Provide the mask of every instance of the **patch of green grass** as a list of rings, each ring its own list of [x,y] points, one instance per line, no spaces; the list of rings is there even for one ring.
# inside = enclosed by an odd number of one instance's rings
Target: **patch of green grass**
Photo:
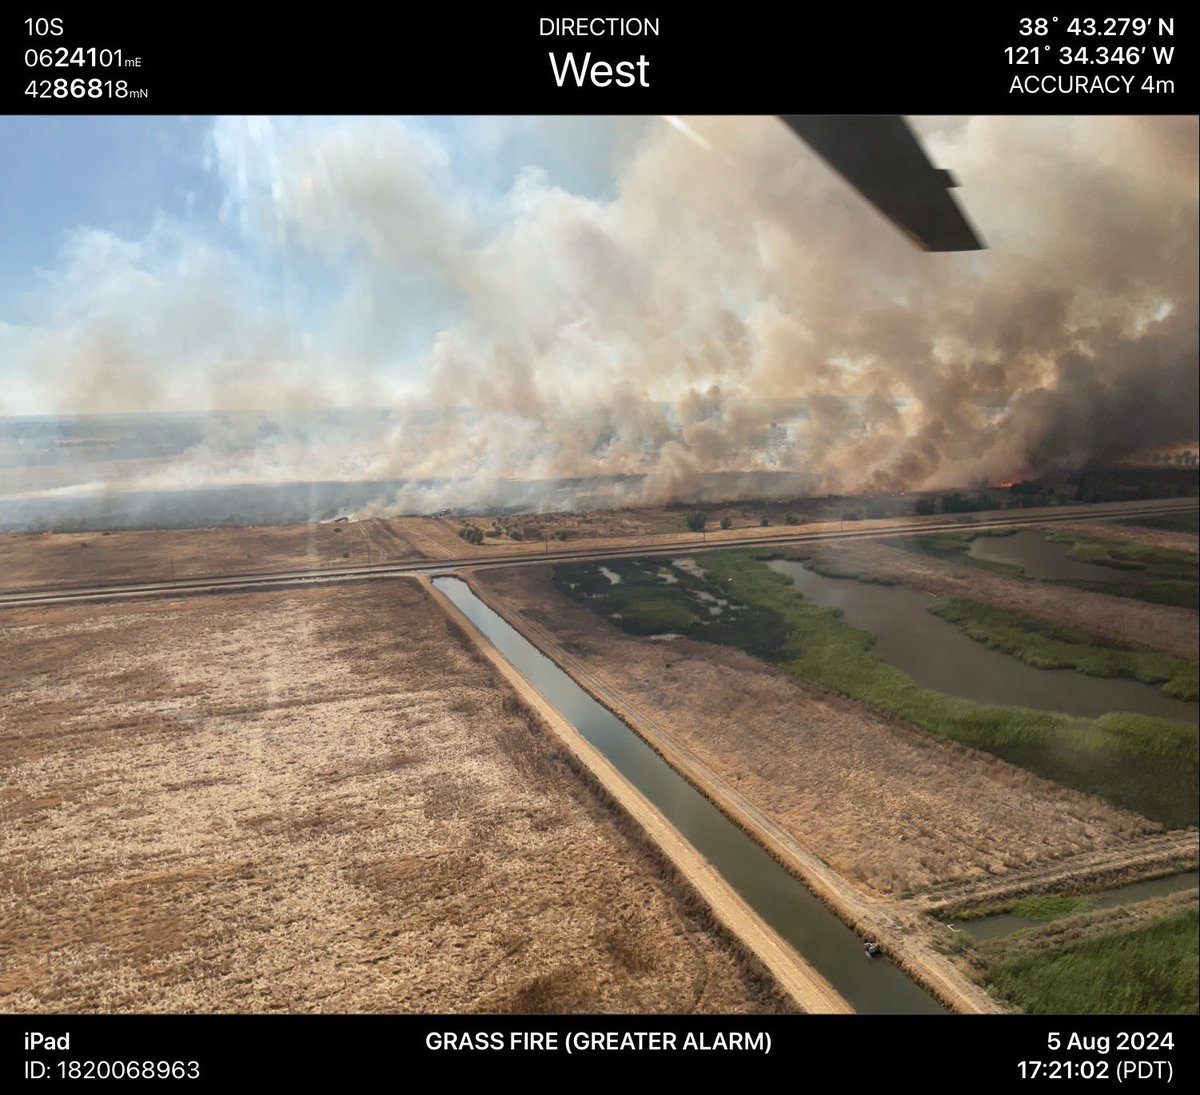
[[[1063,894],[1042,894],[1028,897],[1014,903],[1011,908],[1012,914],[1026,919],[1048,921],[1090,910],[1095,904],[1095,896],[1090,894],[1069,895]]]
[[[788,638],[782,620],[768,609],[731,600],[721,585],[670,566],[668,561],[660,559],[635,559],[609,562],[605,567],[620,576],[620,582],[612,584],[594,564],[568,564],[555,567],[554,581],[558,589],[603,615],[627,632],[641,636],[670,633],[714,643],[735,646],[758,656],[772,656]],[[676,581],[668,584],[661,575],[665,569]]]
[[[1172,826],[1182,827],[1200,822],[1197,789],[1197,727],[1134,714],[1116,712],[1092,719],[1030,709],[985,705],[920,687],[910,677],[870,654],[876,637],[843,622],[840,612],[804,602],[792,582],[763,564],[763,554],[737,550],[709,553],[703,556],[704,579],[679,573],[679,582],[669,586],[652,577],[661,563],[635,559],[643,577],[625,581],[592,594],[570,588],[559,579],[574,568],[556,567],[558,587],[605,617],[623,610],[638,583],[651,583],[644,592],[674,601],[690,614],[694,622],[679,634],[733,646],[772,661],[799,677],[845,695],[932,732],[988,752],[1053,781],[1094,794]],[[716,618],[704,619],[699,590],[731,600],[739,607]],[[639,622],[623,618],[612,622],[636,634]]]
[[[1047,540],[1071,545],[1066,551],[1071,558],[1087,563],[1107,567],[1117,572],[1112,581],[1065,579],[1059,583],[1082,589],[1160,604],[1172,605],[1194,609],[1200,608],[1200,585],[1197,556],[1191,553],[1142,544],[1101,540],[1057,531],[1047,534]],[[1120,571],[1138,572],[1143,581],[1121,581]]]
[[[964,923],[1003,914],[1010,914],[1030,920],[1052,920],[1078,913],[1089,911],[1095,906],[1096,900],[1095,894],[1046,894],[1034,895],[1015,900],[1010,899],[956,910],[951,917],[942,918]]]
[[[1146,544],[1122,541],[1111,541],[1074,535],[1063,531],[1054,531],[1047,534],[1046,540],[1071,544],[1067,554],[1080,561],[1122,570],[1138,570],[1152,578],[1166,580],[1197,581],[1197,558],[1195,554]]]
[[[624,626],[638,634],[656,634],[670,632],[687,632],[696,622],[696,615],[673,599],[663,596],[631,597],[627,591],[615,598],[617,611],[622,615]]]
[[[1200,694],[1200,667],[1195,663],[1158,653],[1125,650],[1080,631],[1048,623],[1027,615],[961,599],[940,598],[929,607],[929,611],[961,628],[968,637],[1015,657],[1037,668],[1048,669],[1068,668],[1092,676],[1104,678],[1122,677],[1161,687],[1167,695],[1183,700],[1196,700]]]
[[[1200,1006],[1198,998],[1198,920],[1195,908],[1143,928],[1092,940],[1056,952],[1023,956],[998,963],[989,971],[990,986],[995,995],[1031,1014],[1195,1014]]]
[[[1196,534],[1200,534],[1200,510],[1194,509],[1183,512],[1123,519],[1114,523],[1121,525],[1158,529]]]
[[[683,634],[700,622],[700,614],[694,602],[677,596],[650,571],[631,565],[630,561],[620,560],[605,568],[619,575],[620,581],[614,584],[604,575],[599,566],[591,564],[568,564],[555,568],[555,582],[561,590],[593,607],[600,602],[606,615],[620,617],[616,622],[632,634],[645,635],[671,632]]]

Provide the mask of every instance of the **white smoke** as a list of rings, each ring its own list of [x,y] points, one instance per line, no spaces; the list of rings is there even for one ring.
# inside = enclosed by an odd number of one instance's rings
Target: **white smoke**
[[[382,429],[259,433],[214,423],[204,441],[159,466],[121,471],[124,485],[336,479],[404,480],[414,484],[379,503],[407,512],[486,502],[503,481],[637,475],[611,484],[613,503],[695,498],[707,473],[791,470],[817,491],[934,487],[1034,473],[1197,437],[1197,127],[1195,118],[995,118],[914,120],[934,160],[960,177],[959,197],[991,247],[977,254],[922,254],[904,239],[774,118],[478,121],[447,130],[397,119],[219,120],[211,133],[211,169],[225,190],[221,232],[159,219],[142,240],[80,228],[33,296],[28,320],[0,325],[0,347],[22,403],[53,411],[303,409],[376,404],[392,412]],[[516,147],[531,151],[500,186],[492,164]],[[592,188],[561,182],[588,155]],[[773,424],[786,444],[762,443]]]

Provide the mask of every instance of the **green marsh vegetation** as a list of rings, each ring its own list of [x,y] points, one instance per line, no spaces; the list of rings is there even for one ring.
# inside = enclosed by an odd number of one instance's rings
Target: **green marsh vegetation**
[[[1195,1014],[1198,1009],[1198,921],[1195,907],[1145,926],[1092,939],[1059,950],[1041,951],[999,959],[988,970],[991,991],[998,997],[1030,1014]]]
[[[1002,914],[1011,914],[1028,920],[1049,921],[1089,911],[1095,906],[1096,896],[1090,893],[1043,893],[960,909],[952,914],[942,915],[939,919],[968,924],[972,921]]]
[[[686,572],[662,559],[635,559],[606,564],[622,578],[614,585],[592,563],[556,566],[554,579],[559,589],[631,634],[649,635],[667,632],[735,647],[766,659],[802,679],[847,696],[934,733],[990,753],[1051,780],[1099,796],[1171,826],[1188,826],[1200,821],[1197,799],[1197,727],[1134,714],[1114,713],[1091,719],[1035,710],[985,705],[920,687],[908,676],[871,655],[875,636],[845,623],[839,612],[805,602],[790,581],[763,564],[772,555],[752,550],[729,550],[699,556],[704,573]],[[729,602],[718,615],[709,610],[719,605],[712,597]]]
[[[1065,579],[1060,583],[1091,591],[1103,592],[1148,602],[1195,609],[1200,608],[1200,578],[1196,554],[1145,544],[1104,540],[1064,531],[1047,533],[1048,541],[1069,544],[1067,555],[1079,561],[1111,568],[1115,573],[1112,581]],[[1138,581],[1121,581],[1121,571],[1138,573]]]
[[[1197,555],[1152,545],[1105,540],[1058,529],[1044,534],[1047,541],[1063,544],[1067,555],[1076,561],[1111,568],[1112,579],[1054,579],[1055,584],[1155,603],[1191,608],[1200,608]],[[1026,577],[1021,566],[976,557],[970,554],[971,543],[979,537],[1011,535],[1020,530],[1014,528],[940,533],[914,538],[897,538],[893,543],[908,550],[978,567],[1003,575]]]
[[[1068,668],[1092,676],[1104,678],[1123,677],[1161,687],[1164,693],[1177,699],[1196,700],[1200,689],[1197,664],[1164,654],[1128,650],[1075,629],[1046,622],[1031,616],[962,599],[940,598],[930,606],[929,611],[961,628],[970,638],[1015,657],[1037,668],[1049,669]]]

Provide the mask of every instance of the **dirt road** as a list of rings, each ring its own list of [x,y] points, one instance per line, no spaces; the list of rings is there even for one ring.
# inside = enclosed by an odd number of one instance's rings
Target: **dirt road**
[[[935,914],[998,903],[1036,892],[1047,892],[1075,886],[1107,886],[1192,869],[1200,858],[1200,836],[1195,829],[1166,832],[1111,848],[1079,855],[998,878],[955,883],[933,888],[911,899],[907,904],[912,908]]]

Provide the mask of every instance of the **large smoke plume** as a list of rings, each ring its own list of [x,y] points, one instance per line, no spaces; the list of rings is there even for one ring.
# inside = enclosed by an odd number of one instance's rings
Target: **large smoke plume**
[[[225,415],[169,461],[94,467],[86,476],[141,488],[217,482],[341,479],[410,481],[377,501],[377,513],[487,504],[498,482],[588,477],[593,482],[566,504],[658,502],[696,497],[709,473],[779,469],[818,492],[931,488],[1059,471],[1197,438],[1197,124],[1195,118],[988,118],[913,119],[935,163],[952,168],[964,187],[958,195],[991,247],[976,254],[919,253],[773,118],[465,121],[452,143],[428,127],[400,120],[218,121],[211,132],[211,167],[226,193],[220,233],[163,218],[140,240],[80,228],[17,320],[0,326],[10,380],[7,413],[255,409],[299,415],[331,406],[383,406],[390,414],[325,429],[262,428],[262,417]],[[486,179],[497,151],[520,139],[556,159],[551,172],[535,156],[509,180]],[[561,181],[574,167],[607,181],[585,193]]]

